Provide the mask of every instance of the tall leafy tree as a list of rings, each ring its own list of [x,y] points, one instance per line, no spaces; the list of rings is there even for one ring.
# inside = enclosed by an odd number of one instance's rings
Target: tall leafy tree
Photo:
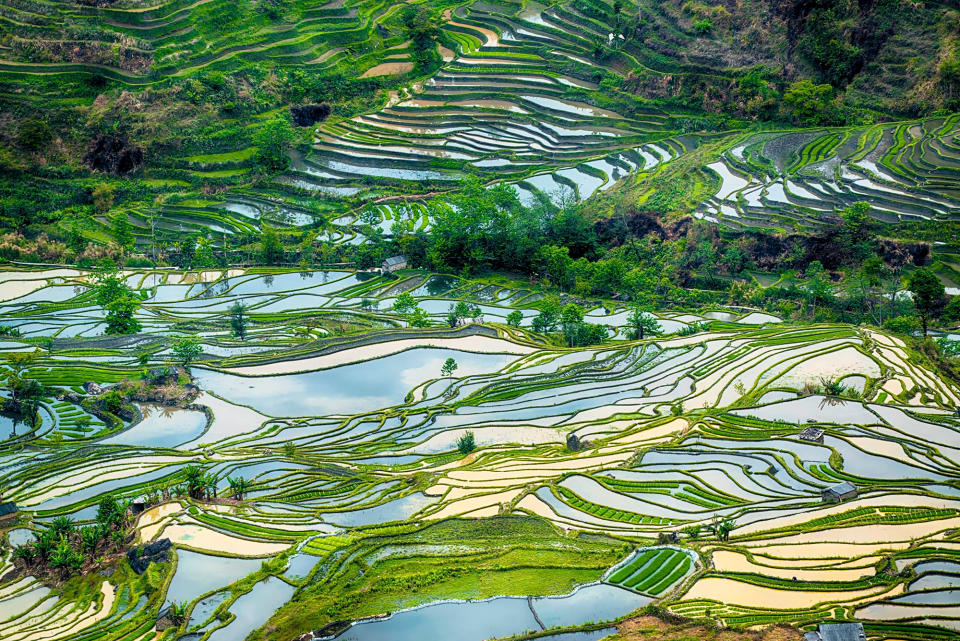
[[[135,315],[140,306],[141,302],[126,284],[115,267],[107,267],[97,272],[94,277],[96,298],[97,303],[105,310],[106,334],[115,335],[134,334],[140,331],[142,327]]]
[[[928,325],[930,318],[938,313],[944,303],[945,291],[944,286],[937,276],[930,270],[925,268],[919,268],[911,275],[909,281],[909,290],[912,294],[915,309],[920,321],[924,336],[927,335]]]
[[[253,142],[257,149],[257,158],[263,167],[272,172],[284,171],[289,165],[290,160],[286,153],[295,136],[294,131],[288,116],[279,114],[261,125],[254,135]]]
[[[185,367],[189,367],[190,363],[202,354],[202,347],[198,336],[183,336],[176,339],[171,348],[178,361]]]
[[[244,304],[238,301],[230,309],[230,318],[231,332],[233,336],[241,340],[245,340],[247,333],[247,323],[246,308]]]

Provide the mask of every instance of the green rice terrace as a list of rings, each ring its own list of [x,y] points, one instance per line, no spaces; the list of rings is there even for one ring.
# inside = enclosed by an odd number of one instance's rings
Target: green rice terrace
[[[13,377],[42,386],[11,385],[21,400],[35,396],[35,418],[4,417],[2,496],[20,510],[5,522],[7,549],[1,594],[3,638],[166,639],[321,638],[416,639],[426,632],[476,640],[548,631],[555,639],[596,638],[617,632],[610,622],[655,603],[665,612],[739,628],[861,620],[871,638],[951,638],[960,621],[956,606],[960,512],[958,480],[960,388],[894,334],[840,324],[788,325],[762,312],[658,313],[654,338],[630,341],[627,309],[586,308],[582,323],[609,326],[614,337],[594,347],[560,347],[527,330],[539,294],[447,276],[385,275],[347,271],[210,270],[202,272],[140,270],[109,276],[141,296],[138,335],[110,335],[97,302],[105,277],[62,268],[3,272],[4,359]],[[434,322],[432,327],[413,327],[395,303],[409,298]],[[472,307],[468,320],[452,328],[439,325],[457,301]],[[835,503],[829,493],[846,482],[852,490]],[[344,324],[364,325],[364,333],[343,334]]]
[[[960,639],[960,9],[955,0],[637,0],[0,0],[0,641],[690,641],[944,641]]]

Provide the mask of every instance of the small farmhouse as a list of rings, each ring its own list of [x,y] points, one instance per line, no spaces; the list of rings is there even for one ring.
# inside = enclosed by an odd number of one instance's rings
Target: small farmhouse
[[[4,502],[0,504],[0,525],[4,525],[9,524],[17,520],[19,513],[17,505],[12,502]]]
[[[857,497],[857,488],[852,484],[848,482],[844,482],[822,490],[822,498],[824,502],[838,503],[850,499]]]
[[[824,430],[816,427],[808,427],[803,430],[798,435],[801,440],[823,444]]]
[[[386,259],[382,262],[381,269],[382,272],[390,273],[396,271],[404,269],[407,267],[407,261],[406,257],[402,255],[393,256]]]

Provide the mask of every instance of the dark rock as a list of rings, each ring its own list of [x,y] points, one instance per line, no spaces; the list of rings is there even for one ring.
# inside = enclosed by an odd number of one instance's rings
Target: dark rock
[[[312,633],[313,638],[324,638],[339,635],[351,627],[351,620],[338,620],[330,623]]]
[[[143,163],[143,152],[142,148],[130,145],[124,138],[108,134],[103,134],[91,141],[87,154],[83,157],[83,162],[92,169],[106,173],[121,174],[129,173],[141,167]]]
[[[138,574],[142,574],[147,568],[151,562],[161,563],[169,561],[169,553],[172,546],[171,541],[167,538],[163,538],[138,548],[133,548],[128,551],[127,556],[132,569]]]
[[[290,107],[290,111],[294,124],[299,127],[307,127],[327,119],[331,113],[332,110],[329,104],[323,103],[317,104],[308,104]]]

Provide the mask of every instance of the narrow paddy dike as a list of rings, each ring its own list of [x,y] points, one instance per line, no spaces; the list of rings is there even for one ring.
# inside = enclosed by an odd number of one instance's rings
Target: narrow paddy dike
[[[134,337],[101,337],[84,272],[10,272],[0,281],[36,283],[23,301],[7,300],[2,309],[24,333],[0,344],[6,354],[41,348],[27,371],[49,388],[41,403],[46,420],[0,442],[0,483],[22,512],[3,532],[12,545],[27,545],[64,515],[83,527],[94,522],[103,496],[142,500],[146,509],[131,522],[132,546],[169,539],[177,555],[137,576],[122,556],[63,585],[17,571],[7,555],[0,587],[3,638],[33,638],[142,639],[157,625],[162,639],[292,639],[305,633],[361,641],[429,638],[455,628],[463,639],[597,629],[651,603],[683,617],[708,619],[739,627],[861,618],[878,634],[916,640],[960,622],[949,602],[955,582],[949,565],[960,551],[960,424],[954,412],[960,391],[899,340],[879,331],[827,324],[795,327],[750,310],[715,309],[658,316],[668,335],[638,342],[622,339],[627,309],[591,307],[584,321],[609,325],[616,339],[591,347],[561,348],[501,320],[517,309],[527,325],[536,311],[531,292],[434,274],[387,277],[344,270],[319,272],[212,270],[204,275],[134,269],[123,276],[145,295],[141,316],[150,333]],[[202,411],[144,406],[142,421],[83,419],[97,396],[81,387],[91,381],[103,388],[144,376],[140,356],[146,351],[150,367],[172,364],[169,334],[183,322],[197,327],[201,354],[188,365]],[[436,326],[414,329],[392,306],[401,292],[410,292]],[[248,305],[250,324],[246,341],[228,337],[226,313],[237,300]],[[483,315],[460,327],[440,329],[451,304],[466,299]],[[840,397],[803,390],[821,378],[852,382]],[[854,484],[858,495],[836,504],[823,503],[823,491],[844,482]],[[190,494],[187,477],[198,467],[206,485]],[[172,602],[186,607],[179,623],[164,618]],[[821,439],[804,440],[799,433],[810,426],[824,430]],[[298,332],[306,315],[321,322]]]

